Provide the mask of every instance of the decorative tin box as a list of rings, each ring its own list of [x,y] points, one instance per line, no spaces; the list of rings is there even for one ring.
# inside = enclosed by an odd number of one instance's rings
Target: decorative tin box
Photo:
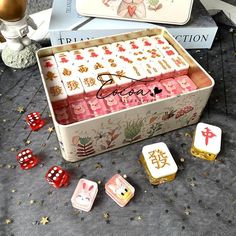
[[[177,169],[178,169],[176,164],[166,144],[162,142],[158,143],[152,144],[151,145],[147,145],[143,147],[141,156],[140,157],[140,161],[142,164],[148,176],[149,180],[151,184],[156,185],[170,181],[174,180],[176,175]]]
[[[214,80],[207,73],[176,41],[163,27],[124,34],[60,46],[40,49],[37,54],[40,71],[55,128],[59,141],[63,157],[68,161],[73,162],[135,142],[166,132],[186,126],[197,122],[206,104],[212,90],[214,84]],[[54,98],[50,98],[46,83],[45,76],[41,67],[40,60],[45,57],[64,52],[97,46],[135,39],[147,36],[155,36],[158,35],[164,37],[174,49],[189,65],[188,76],[198,88],[192,91],[190,90],[178,95],[174,95],[175,91],[170,97],[165,96],[158,100],[141,104],[140,105],[116,111],[107,114],[68,124],[67,120],[68,116],[64,114],[65,110],[61,109],[55,114],[52,104]],[[173,86],[173,80],[168,83],[166,88],[169,89]],[[64,122],[64,125],[56,120],[56,115]],[[154,92],[159,92],[158,88],[154,87]],[[158,52],[153,54],[158,57]],[[48,65],[54,64],[49,62]]]
[[[208,160],[215,160],[216,157],[220,151],[221,147],[221,143],[222,131],[219,127],[211,125],[204,123],[198,123],[196,129],[191,150],[191,154],[194,156]]]
[[[179,25],[187,23],[190,18],[192,8],[193,0],[184,0],[180,1],[172,0],[132,0],[134,1],[128,0],[111,1],[109,0],[76,0],[76,6],[77,12],[82,15],[89,16],[97,17],[118,19],[127,20],[135,20],[140,21],[160,23],[171,24],[179,24]]]

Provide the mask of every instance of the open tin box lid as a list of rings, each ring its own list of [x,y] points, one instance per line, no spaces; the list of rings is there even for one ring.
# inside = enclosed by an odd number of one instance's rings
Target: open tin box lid
[[[80,15],[97,17],[118,19],[123,20],[141,21],[148,22],[160,23],[182,25],[187,23],[190,19],[193,2],[193,0],[135,0],[76,0],[76,7],[77,11]]]

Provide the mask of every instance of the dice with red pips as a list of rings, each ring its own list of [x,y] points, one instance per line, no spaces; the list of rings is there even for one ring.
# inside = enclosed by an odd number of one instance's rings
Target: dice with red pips
[[[38,159],[33,154],[32,150],[30,149],[26,149],[21,151],[17,154],[16,158],[19,163],[21,168],[25,170],[32,168],[37,165],[38,161]]]
[[[43,127],[45,123],[45,120],[41,119],[40,113],[38,112],[35,112],[28,114],[26,118],[27,123],[33,131],[36,131]]]
[[[49,184],[53,185],[55,188],[59,188],[65,186],[67,186],[69,183],[69,176],[67,172],[60,167],[58,166],[54,166],[49,169],[50,170],[46,173],[45,177]]]

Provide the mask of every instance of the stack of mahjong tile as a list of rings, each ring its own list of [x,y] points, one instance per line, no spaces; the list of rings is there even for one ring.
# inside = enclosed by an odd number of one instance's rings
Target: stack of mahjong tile
[[[168,42],[163,36],[158,35],[156,36],[144,37],[131,40],[118,42],[104,45],[60,53],[57,53],[52,56],[44,57],[40,59],[42,71],[51,101],[57,120],[61,124],[68,124],[117,111],[127,108],[188,92],[198,88],[188,76],[189,65]]]

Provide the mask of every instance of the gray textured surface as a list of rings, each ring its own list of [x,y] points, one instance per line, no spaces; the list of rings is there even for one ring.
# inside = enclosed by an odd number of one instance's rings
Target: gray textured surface
[[[188,134],[194,132],[195,126],[184,128],[85,160],[79,163],[67,163],[62,160],[55,132],[51,134],[46,130],[53,125],[48,115],[48,108],[42,84],[37,66],[24,70],[14,70],[7,68],[0,61],[0,95],[0,130],[1,136],[0,175],[0,235],[30,236],[53,235],[175,235],[222,235],[232,236],[236,234],[236,177],[235,173],[236,163],[235,155],[236,107],[235,87],[236,83],[235,77],[236,71],[234,54],[236,38],[233,34],[220,28],[218,37],[214,43],[212,50],[191,51],[192,55],[215,77],[216,85],[201,120],[218,126],[223,129],[223,147],[216,162],[210,162],[195,158],[189,154],[192,138]],[[175,181],[155,187],[149,184],[143,169],[138,162],[142,146],[159,141],[166,142],[177,162],[179,169],[177,177]],[[92,211],[88,213],[75,211],[70,204],[70,199],[78,180],[82,176],[95,181],[101,181],[99,192]],[[104,193],[104,184],[113,175],[118,172],[128,175],[128,180],[136,189],[135,197],[125,208],[121,208]],[[53,165],[59,165],[68,170],[71,176],[71,182],[68,187],[57,190],[48,185],[44,179],[45,172]],[[24,149],[26,138],[32,142],[28,145],[40,159],[40,165],[28,171],[22,171],[17,164],[15,158],[18,149]],[[24,121],[25,115],[33,111],[39,111],[47,121],[46,127],[37,132],[31,132]],[[48,216],[51,221],[48,225],[38,224],[42,216]],[[19,114],[16,110],[21,105],[26,108],[26,114]],[[110,217],[108,222],[103,216],[104,212],[109,212]],[[12,223],[8,225],[4,223],[7,218],[13,219]],[[181,156],[185,159],[184,163],[180,162]],[[31,205],[30,200],[36,200]]]
[[[27,68],[36,64],[37,62],[36,56],[35,53],[40,47],[39,43],[33,42],[29,46],[25,46],[25,48],[19,52],[15,52],[15,51],[11,49],[7,46],[2,50],[2,55],[1,53],[2,59],[6,65],[13,68],[22,69]]]

